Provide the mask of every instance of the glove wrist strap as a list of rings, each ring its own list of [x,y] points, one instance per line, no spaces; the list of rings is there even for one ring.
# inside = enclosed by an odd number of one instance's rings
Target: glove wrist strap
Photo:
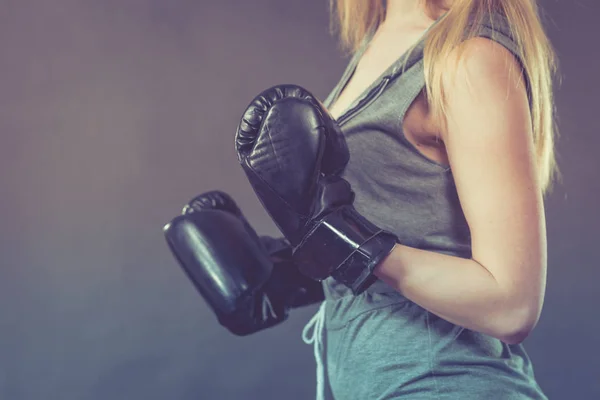
[[[320,281],[330,276],[351,289],[354,294],[359,294],[377,279],[372,274],[376,266],[391,252],[397,241],[396,236],[375,226],[363,217],[351,206],[345,206],[337,209],[318,222],[294,249],[294,261],[302,273],[311,278]]]

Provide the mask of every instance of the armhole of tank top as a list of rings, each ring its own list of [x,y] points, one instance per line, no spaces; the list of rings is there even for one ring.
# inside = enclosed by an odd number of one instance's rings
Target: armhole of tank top
[[[399,116],[396,130],[403,143],[414,153],[426,163],[434,168],[439,169],[440,172],[447,173],[450,171],[450,166],[438,162],[430,158],[421,152],[405,135],[403,126],[406,115],[410,107],[414,104],[418,97],[425,87],[423,67],[423,59],[421,59],[408,70],[406,70],[404,74],[413,74],[409,80],[410,84],[406,85],[403,94],[405,99],[401,104],[399,111]]]

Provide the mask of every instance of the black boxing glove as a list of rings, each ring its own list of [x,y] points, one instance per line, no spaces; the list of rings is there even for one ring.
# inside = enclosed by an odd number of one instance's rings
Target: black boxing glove
[[[165,238],[173,254],[188,277],[213,310],[221,324],[234,334],[242,336],[266,329],[282,322],[287,319],[290,308],[312,304],[324,300],[322,285],[299,273],[291,258],[291,247],[285,239],[274,239],[266,236],[259,238],[243,216],[233,199],[223,192],[213,191],[195,197],[184,207],[183,212],[164,227]]]
[[[372,271],[391,251],[396,243],[396,236],[379,228],[364,218],[353,207],[354,195],[349,183],[340,176],[349,159],[348,149],[342,132],[322,104],[307,91],[300,87],[291,85],[283,85],[266,90],[254,99],[245,112],[236,134],[236,148],[239,160],[255,192],[266,210],[294,248],[294,260],[300,271],[307,276],[318,281],[331,276],[348,287],[356,294],[360,293],[376,280]]]

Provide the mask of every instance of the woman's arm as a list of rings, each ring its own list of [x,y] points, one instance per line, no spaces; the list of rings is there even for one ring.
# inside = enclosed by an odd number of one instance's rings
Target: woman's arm
[[[397,245],[388,258],[376,268],[376,275],[397,289],[406,297],[435,314],[455,324],[493,336],[507,343],[520,343],[537,324],[543,303],[546,277],[546,246],[544,213],[541,189],[538,181],[528,99],[519,64],[512,54],[499,44],[485,38],[474,38],[465,42],[461,64],[449,64],[456,74],[446,76],[444,82],[447,110],[447,126],[442,133],[461,203],[472,236],[472,259],[464,259]]]

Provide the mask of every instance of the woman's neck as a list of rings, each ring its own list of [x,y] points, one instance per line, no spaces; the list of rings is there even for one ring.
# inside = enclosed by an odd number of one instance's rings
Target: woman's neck
[[[416,25],[429,24],[437,19],[445,10],[436,8],[435,10],[429,10],[427,9],[425,0],[387,0],[386,15],[383,24],[396,26],[401,25]],[[435,15],[430,15],[430,11],[435,11]],[[448,1],[442,1],[442,3],[448,3]]]

